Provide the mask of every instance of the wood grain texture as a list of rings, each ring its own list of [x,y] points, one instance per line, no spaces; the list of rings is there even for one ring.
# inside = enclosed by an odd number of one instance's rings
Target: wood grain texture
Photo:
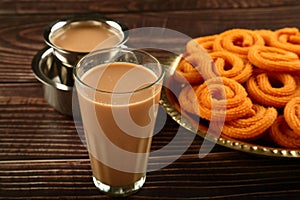
[[[195,155],[184,155],[177,161],[165,168],[158,171],[148,173],[146,182],[143,188],[135,195],[130,199],[187,199],[198,199],[207,198],[213,194],[215,199],[234,198],[240,199],[255,198],[276,198],[280,197],[293,198],[297,196],[300,190],[297,184],[300,177],[299,172],[299,162],[287,162],[284,164],[280,164],[276,161],[267,159],[253,158],[233,152],[231,153],[214,153],[201,160],[201,165]],[[0,183],[1,188],[0,192],[0,196],[7,199],[20,199],[28,197],[34,199],[85,198],[83,199],[106,198],[91,184],[91,171],[88,159],[78,159],[58,160],[15,161],[0,161],[0,177],[6,177]],[[286,170],[290,171],[290,175],[286,175]],[[162,156],[159,161],[164,161]],[[156,164],[150,162],[150,165]]]
[[[36,52],[45,46],[42,35],[43,31],[48,24],[60,18],[68,17],[80,13],[93,11],[102,13],[106,15],[122,22],[130,28],[147,27],[161,27],[166,28],[180,32],[190,37],[195,37],[219,33],[225,30],[233,28],[239,28],[260,29],[265,28],[273,30],[284,27],[298,27],[300,23],[299,13],[300,5],[297,1],[220,1],[216,0],[208,1],[178,1],[174,2],[170,1],[164,1],[158,4],[153,1],[124,1],[124,5],[128,5],[129,8],[124,10],[123,6],[116,6],[116,1],[66,1],[62,4],[55,1],[0,1],[0,8],[7,8],[4,10],[0,10],[0,50],[0,82],[35,82],[36,80],[31,70],[31,61]],[[37,17],[35,12],[42,14]],[[66,8],[70,9],[67,13]],[[42,11],[49,11],[45,13]]]
[[[137,0],[63,0],[5,0],[0,2],[0,199],[109,199],[95,188],[91,180],[91,172],[87,151],[78,134],[73,119],[57,112],[45,101],[41,84],[35,77],[31,69],[31,63],[33,58],[38,51],[45,47],[42,34],[46,26],[57,19],[68,17],[79,13],[98,12],[125,23],[130,29],[141,27],[162,27],[181,32],[190,37],[194,37],[218,33],[231,28],[244,28],[257,29],[266,28],[274,30],[283,27],[299,27],[300,21],[300,2],[296,0],[148,0],[141,1]],[[209,150],[211,144],[203,145],[203,139],[186,130],[181,133],[181,139],[159,156],[150,156],[149,169],[165,166],[158,170],[149,172],[144,188],[129,199],[257,199],[298,199],[300,195],[300,161],[296,159],[273,159],[266,157],[260,157],[247,154],[216,145],[206,157],[199,159],[199,147]],[[166,122],[160,132],[153,137],[152,152],[158,151],[171,142],[178,133],[179,125],[168,116]],[[162,61],[167,60],[169,54],[157,53],[156,56]],[[167,41],[172,45],[180,42],[171,38]],[[188,147],[182,156],[180,150]],[[173,163],[168,162],[176,157]]]
[[[175,0],[166,0],[162,1],[158,0],[128,0],[116,1],[104,0],[100,1],[94,0],[67,0],[63,3],[59,0],[55,0],[51,1],[47,0],[33,0],[29,1],[25,0],[20,0],[16,1],[12,0],[8,0],[0,2],[0,13],[9,14],[41,14],[64,13],[84,12],[88,11],[92,12],[94,11],[106,13],[148,12],[152,12],[150,11],[159,12],[167,11],[190,10],[215,9],[229,9],[252,8],[265,8],[263,7],[271,8],[283,6],[287,6],[300,5],[296,0],[254,0],[250,1],[244,0],[191,0],[187,1]]]

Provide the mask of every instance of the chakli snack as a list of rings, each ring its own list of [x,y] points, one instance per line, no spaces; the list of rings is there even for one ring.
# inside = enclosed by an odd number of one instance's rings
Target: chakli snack
[[[277,108],[281,108],[285,106],[293,97],[299,95],[299,91],[300,87],[299,78],[287,73],[271,73],[259,71],[262,73],[255,73],[247,80],[246,87],[248,92],[251,99],[263,105],[268,106],[272,106]],[[279,88],[276,84],[280,85]],[[273,84],[271,83],[273,80]]]
[[[271,41],[273,37],[274,40],[275,36],[275,32],[274,32],[270,30],[263,29],[259,30],[254,30],[254,32],[258,34],[264,39],[264,44],[265,42],[264,46],[271,46]]]
[[[242,58],[242,59],[247,60],[247,57],[249,49],[253,46],[263,46],[264,44],[264,39],[258,34],[251,30],[245,29],[232,29],[219,34],[218,36],[215,40],[213,46],[213,50],[216,51],[228,51],[233,53],[236,54]]]
[[[182,57],[178,64],[177,68],[176,69],[175,77],[179,82],[183,82],[183,83],[187,81],[191,84],[193,85],[197,84],[201,84],[204,80],[215,77],[220,75],[216,72],[216,71],[213,66],[214,66],[212,62],[211,57],[207,54],[205,49],[198,45],[195,45],[196,42],[193,40],[188,44],[192,44],[194,45],[192,53],[190,53],[186,52]]]
[[[300,97],[296,97],[292,99],[286,104],[286,105],[284,109],[284,117],[286,121],[289,126],[293,131],[296,134],[300,137]]]
[[[262,46],[254,46],[249,50],[248,55],[248,59],[251,63],[257,67],[265,70],[275,72],[273,71],[284,72],[290,72],[300,70],[300,61],[298,55],[292,52],[281,49],[276,47]]]
[[[281,146],[288,148],[297,149],[299,149],[300,147],[300,137],[296,134],[295,134],[293,130],[291,130],[286,121],[284,117],[285,116],[280,115],[275,121],[269,130],[270,136],[272,140]]]
[[[181,107],[181,108],[190,113],[198,116],[200,115],[199,112],[198,100],[195,92],[196,88],[189,87],[185,87],[180,93],[178,99],[179,103]]]
[[[209,53],[215,65],[215,69],[221,76],[225,77],[230,78],[240,83],[242,83],[248,80],[252,73],[252,67],[251,63],[248,62],[244,63],[244,62],[241,58],[234,54],[229,52],[223,51],[219,51],[215,52]]]
[[[248,115],[244,117],[239,117],[238,119],[226,122],[225,123],[222,131],[224,135],[234,138],[238,139],[247,140],[254,140],[261,137],[264,133],[273,123],[276,120],[277,116],[277,111],[275,108],[271,107],[266,108],[266,107],[257,104],[253,104],[253,107],[252,107],[255,112],[254,114]]]
[[[300,34],[298,29],[297,28],[287,27],[285,28],[279,29],[275,31],[273,37],[271,37],[270,44],[272,46],[280,48],[288,51],[293,52],[299,55],[300,55]]]
[[[213,52],[213,46],[214,42],[218,35],[210,35],[212,36],[208,36],[200,37],[196,38],[188,42],[186,46],[186,52],[189,54],[191,54],[198,51],[199,45],[203,48],[208,52]]]
[[[195,89],[195,93],[197,98],[197,102],[199,106],[199,115],[203,118],[209,120],[220,120],[225,119],[226,121],[233,120],[246,115],[253,113],[251,100],[247,96],[246,92],[242,85],[235,81],[235,80],[224,77],[216,77],[208,80]]]
[[[174,77],[179,76],[186,80],[185,85],[191,84],[192,87],[187,87],[180,89],[177,105],[187,113],[215,123],[219,120],[224,120],[222,131],[222,136],[248,141],[256,141],[264,138],[268,134],[274,143],[282,147],[300,149],[300,58],[300,34],[298,28],[284,28],[273,31],[263,29],[259,30],[234,29],[218,34],[196,38],[187,43],[186,50],[179,64]],[[203,54],[203,49],[211,57],[211,64]],[[197,75],[192,72],[197,71]]]
[[[200,72],[196,66],[195,65],[197,64],[193,64],[192,61],[188,61],[187,59],[183,58],[182,58],[179,63],[176,70],[176,74],[175,78],[180,82],[184,82],[188,81],[188,82],[193,85],[202,83],[204,81],[202,76]]]

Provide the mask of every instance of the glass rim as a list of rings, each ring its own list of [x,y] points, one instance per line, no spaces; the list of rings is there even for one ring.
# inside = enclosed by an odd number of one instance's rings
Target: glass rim
[[[91,52],[80,59],[76,65],[73,70],[73,75],[75,82],[77,81],[80,85],[87,89],[92,90],[95,92],[110,94],[118,94],[122,95],[126,94],[130,94],[145,90],[155,85],[163,79],[165,72],[163,67],[159,61],[152,55],[144,50],[131,48],[125,47],[127,48],[121,47],[108,47],[110,48],[99,49]],[[136,90],[121,92],[108,91],[104,90],[98,89],[95,87],[91,86],[83,81],[81,79],[78,75],[77,70],[81,68],[80,64],[88,57],[93,55],[111,51],[114,51],[112,50],[128,51],[126,52],[135,51],[141,53],[148,56],[155,61],[157,65],[160,69],[161,71],[160,73],[152,83],[150,83],[143,87]],[[109,63],[104,63],[107,64],[112,64],[117,62],[107,62]],[[144,65],[138,64],[135,65],[139,65],[143,66]]]

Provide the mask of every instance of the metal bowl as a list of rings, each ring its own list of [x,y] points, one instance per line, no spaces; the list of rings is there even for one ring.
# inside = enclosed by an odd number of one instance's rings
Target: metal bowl
[[[128,28],[121,23],[96,13],[79,15],[70,18],[57,20],[49,25],[44,31],[44,40],[48,46],[37,53],[32,61],[32,69],[37,79],[43,83],[44,97],[49,104],[62,114],[72,116],[72,94],[74,82],[73,75],[73,68],[79,60],[90,52],[77,52],[66,50],[52,43],[51,36],[57,31],[62,31],[71,24],[86,24],[100,26],[104,27],[115,33],[119,37],[120,41],[113,46],[122,46],[128,39]],[[106,48],[106,46],[101,43],[101,46],[97,46],[97,49]]]
[[[34,57],[32,61],[32,69],[36,77],[39,81],[43,83],[44,97],[48,103],[58,111],[63,114],[70,116],[72,116],[72,94],[73,88],[72,86],[68,86],[62,83],[61,74],[60,68],[61,68],[59,61],[58,63],[53,53],[53,49],[48,47],[38,52]]]
[[[100,26],[112,32],[121,40],[113,46],[120,46],[125,43],[128,39],[128,28],[123,24],[115,20],[108,18],[97,13],[93,13],[91,14],[87,14],[77,15],[73,17],[65,19],[61,19],[56,21],[52,23],[45,29],[43,34],[46,44],[54,49],[53,54],[61,61],[64,66],[71,68],[75,66],[78,61],[85,55],[90,52],[77,52],[64,49],[54,44],[51,39],[53,35],[58,32],[64,30],[72,25],[80,25],[80,24]],[[108,46],[104,46],[103,48],[110,47]]]

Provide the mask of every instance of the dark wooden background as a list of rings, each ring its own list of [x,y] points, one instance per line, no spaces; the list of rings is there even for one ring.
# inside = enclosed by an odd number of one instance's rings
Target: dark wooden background
[[[72,119],[58,113],[45,102],[41,85],[36,79],[31,69],[31,62],[34,55],[45,46],[42,35],[44,28],[51,22],[60,18],[68,17],[78,13],[99,12],[124,23],[130,28],[154,26],[169,28],[183,33],[193,37],[218,33],[231,28],[245,28],[256,29],[265,28],[274,29],[291,26],[300,28],[300,1],[296,0],[164,0],[95,0],[91,1],[83,0],[2,0],[0,4],[0,199],[49,199],[78,198],[83,199],[106,198],[93,185],[91,179],[91,172],[87,153],[78,136]],[[228,149],[217,145],[207,157],[200,159],[198,153],[202,140],[198,135],[188,150],[175,162],[161,170],[148,173],[146,184],[132,199],[230,199],[268,198],[273,199],[297,199],[300,195],[300,159],[277,159],[265,157],[259,157]],[[166,124],[161,133],[155,136],[152,149],[160,149],[171,140],[178,130],[178,125],[168,117]],[[152,158],[153,163],[165,163],[166,157]],[[178,149],[170,149],[170,155]],[[184,139],[180,145],[186,144]],[[192,133],[185,131],[187,135]]]

